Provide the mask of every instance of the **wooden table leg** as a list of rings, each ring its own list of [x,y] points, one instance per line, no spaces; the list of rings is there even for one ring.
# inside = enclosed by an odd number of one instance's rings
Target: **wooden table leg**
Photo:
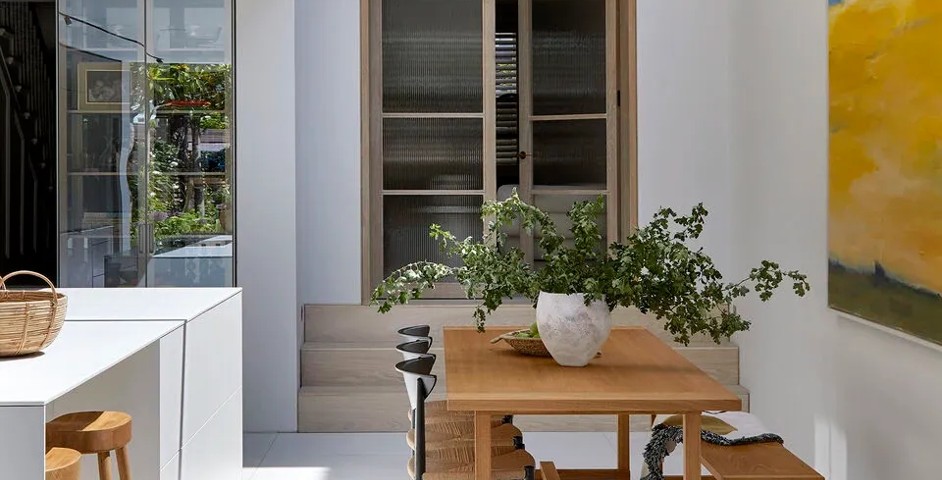
[[[684,480],[701,480],[701,432],[702,418],[700,412],[684,413],[683,432],[684,458]]]
[[[620,414],[617,418],[617,440],[618,470],[624,473],[630,472],[630,415],[626,414]]]
[[[491,415],[481,412],[475,412],[475,480],[491,480],[491,467],[492,463],[491,452]]]

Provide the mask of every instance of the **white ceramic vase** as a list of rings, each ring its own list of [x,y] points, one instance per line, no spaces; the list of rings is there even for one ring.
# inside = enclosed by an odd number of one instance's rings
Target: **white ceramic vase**
[[[541,292],[538,299],[536,311],[536,318],[541,339],[556,362],[564,366],[581,367],[586,366],[597,353],[609,336],[612,326],[610,312],[607,305],[601,301],[593,301],[587,307],[583,294],[554,294]]]

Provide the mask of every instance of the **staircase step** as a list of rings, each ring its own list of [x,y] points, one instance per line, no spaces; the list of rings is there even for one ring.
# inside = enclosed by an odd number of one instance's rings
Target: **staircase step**
[[[430,324],[435,342],[441,342],[443,326],[472,326],[471,314],[474,303],[430,302],[395,307],[388,315],[378,314],[373,307],[346,305],[309,305],[305,307],[305,342],[301,349],[302,390],[299,395],[299,427],[304,432],[342,432],[405,431],[408,426],[404,413],[408,408],[401,377],[394,369],[394,365],[401,358],[392,347],[402,340],[394,333],[400,327],[418,324]],[[632,309],[618,309],[612,314],[615,325],[645,326],[699,367],[727,386],[739,383],[739,347],[729,341],[718,345],[705,336],[697,336],[688,347],[673,343],[660,321]],[[517,420],[523,430],[540,431],[615,431],[615,418],[606,416],[526,416]],[[534,321],[534,311],[529,304],[504,305],[489,321],[488,326],[527,326]],[[442,382],[433,398],[441,398],[447,388],[442,343],[434,343],[431,352],[440,356],[434,371]],[[632,422],[635,429],[647,429],[647,420],[640,416]],[[748,408],[748,393],[738,386],[732,388],[744,398],[744,408]]]
[[[331,386],[303,387],[299,394],[299,432],[405,432],[409,427],[406,413],[410,407],[402,384],[395,386]],[[587,416],[517,416],[514,423],[524,431],[581,431],[588,432],[617,430],[614,416]],[[647,431],[650,426],[650,416],[632,416],[631,431]],[[740,385],[726,386],[743,399],[743,408],[748,412],[749,392]],[[431,395],[432,400],[444,400],[444,389]]]
[[[419,324],[429,324],[432,328],[432,336],[437,339],[442,338],[442,326],[473,326],[472,313],[476,303],[451,301],[447,303],[426,301],[396,307],[384,315],[377,312],[375,307],[356,305],[306,305],[304,309],[305,341],[324,343],[375,343],[393,345],[400,340],[396,333],[399,328]],[[535,321],[535,310],[528,304],[506,304],[493,313],[487,326],[519,326],[524,329]],[[634,309],[617,308],[612,314],[614,325],[645,326],[653,333],[667,342],[672,342],[672,337],[663,328],[664,322]],[[716,346],[714,342],[706,335],[697,335],[692,340],[689,346]],[[729,345],[729,341],[722,344]]]
[[[303,386],[312,386],[401,385],[402,381],[401,375],[395,371],[394,366],[402,357],[390,346],[394,343],[350,343],[344,344],[313,342],[303,344],[301,351],[301,381]],[[735,385],[739,383],[739,351],[737,346],[731,344],[706,346],[694,346],[686,347],[674,344],[674,348],[689,360],[721,383],[728,385]],[[433,373],[437,374],[441,380],[445,381],[444,353],[443,349],[434,345],[430,352],[439,355]]]

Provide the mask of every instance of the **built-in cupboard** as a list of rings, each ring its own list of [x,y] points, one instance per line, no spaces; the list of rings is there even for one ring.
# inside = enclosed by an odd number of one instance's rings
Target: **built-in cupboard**
[[[57,18],[58,48],[57,59],[59,235],[59,284],[71,287],[229,286],[234,284],[234,188],[233,0],[58,0]]]

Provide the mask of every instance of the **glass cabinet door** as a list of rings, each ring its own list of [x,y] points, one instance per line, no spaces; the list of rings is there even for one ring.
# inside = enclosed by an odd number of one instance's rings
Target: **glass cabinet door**
[[[155,58],[148,58],[149,99],[152,111],[150,124],[149,218],[150,224],[148,282],[150,286],[191,286],[212,287],[233,285],[233,198],[232,193],[234,156],[232,147],[233,115],[231,0],[152,0],[149,4],[151,22],[148,26],[148,36]]]
[[[58,28],[60,38],[58,84],[59,95],[60,285],[74,287],[136,287],[145,285],[146,253],[144,218],[145,213],[147,138],[143,31],[145,12],[140,0],[66,0],[60,2]]]
[[[60,283],[66,286],[99,287],[233,286],[233,190],[232,17],[231,0],[60,0],[60,180]]]

